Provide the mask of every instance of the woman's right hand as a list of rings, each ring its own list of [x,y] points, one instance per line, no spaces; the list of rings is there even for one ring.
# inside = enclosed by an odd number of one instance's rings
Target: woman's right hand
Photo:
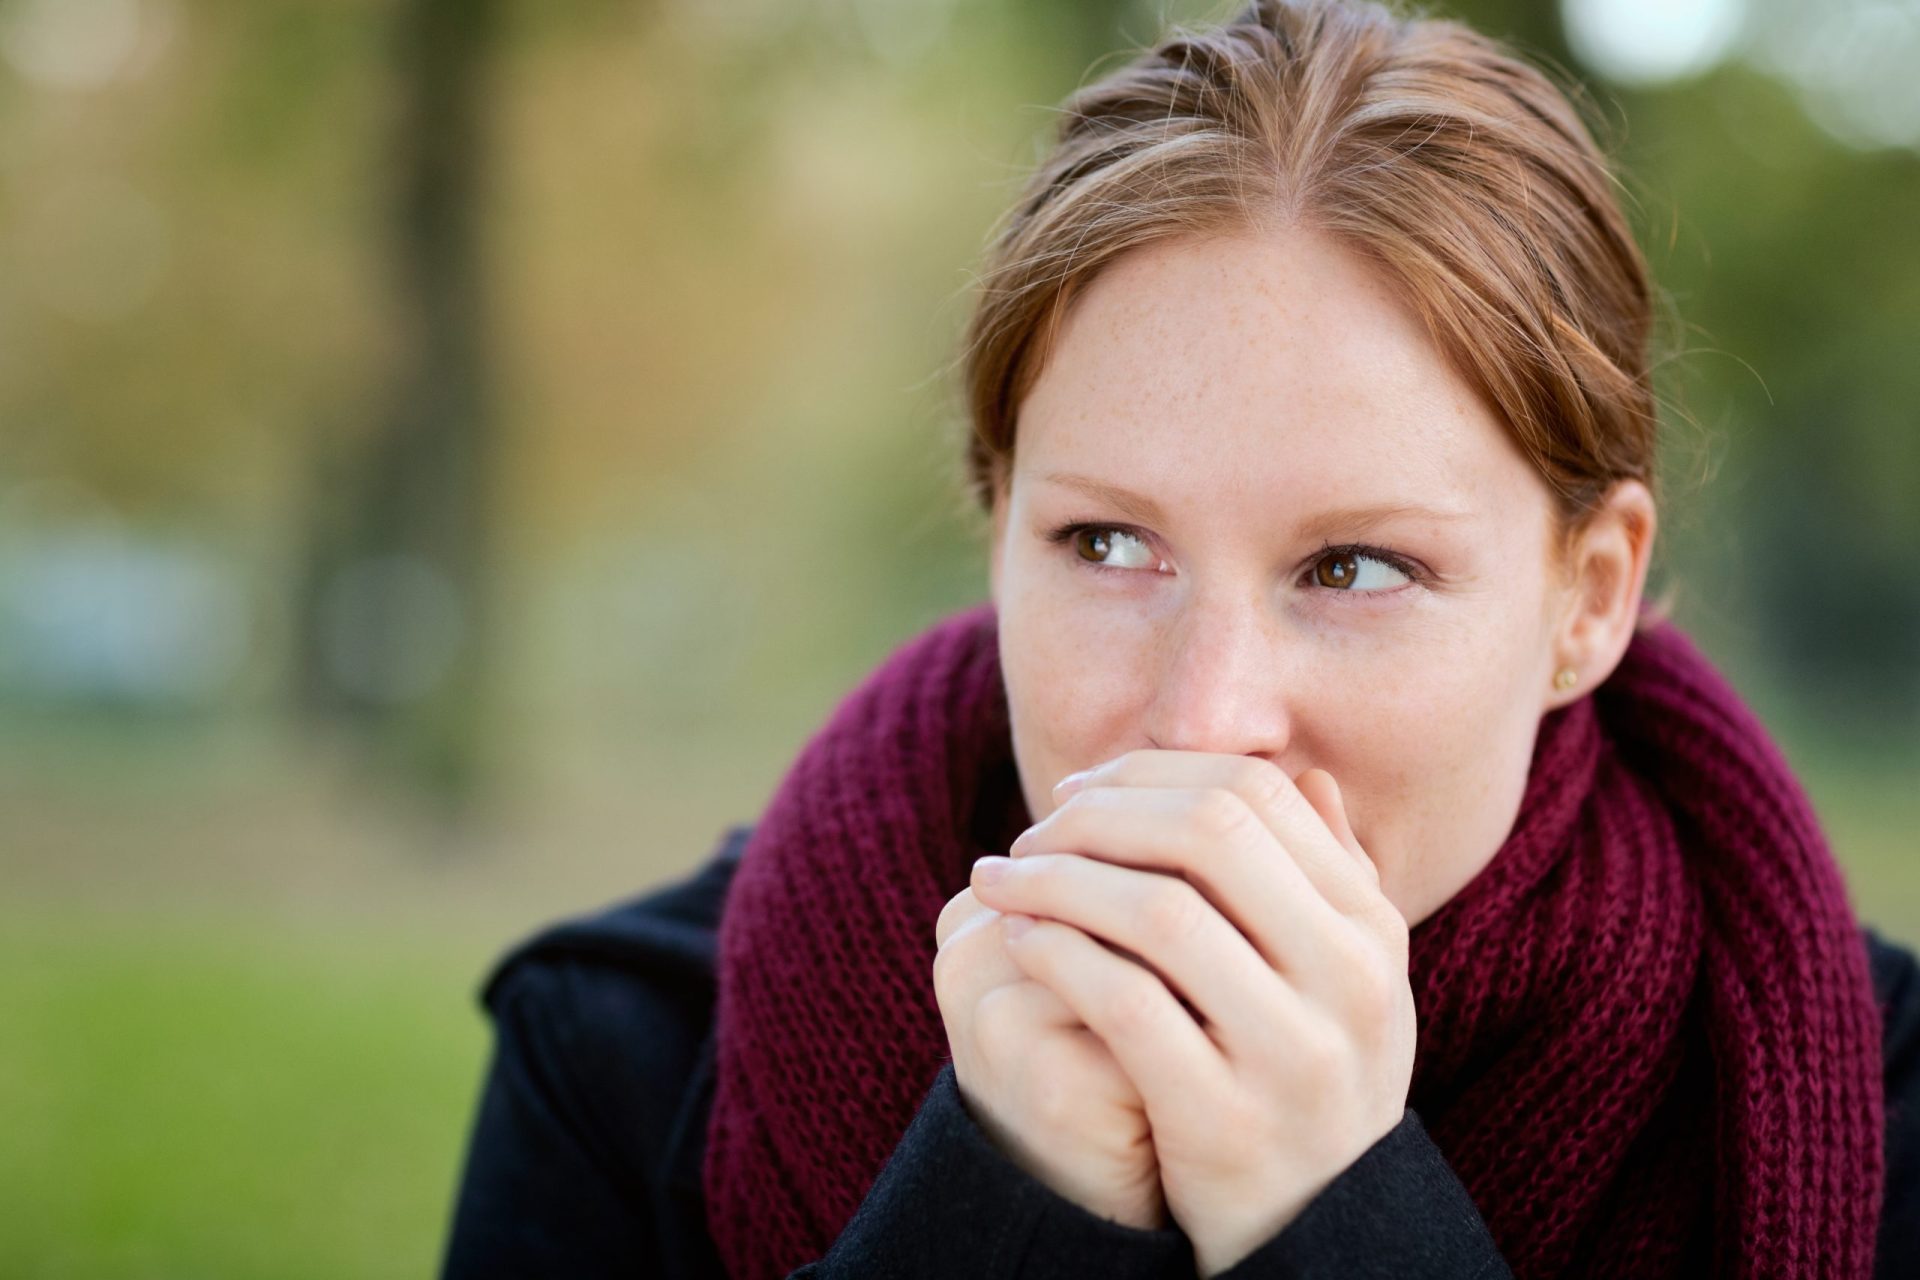
[[[1103,1043],[1047,986],[1028,978],[1004,950],[1003,913],[982,904],[968,887],[946,902],[936,925],[937,951],[933,966],[936,997],[947,1032],[959,1090],[968,1110],[994,1143],[1018,1165],[1060,1195],[1107,1219],[1138,1228],[1163,1228],[1169,1221],[1143,1100]]]

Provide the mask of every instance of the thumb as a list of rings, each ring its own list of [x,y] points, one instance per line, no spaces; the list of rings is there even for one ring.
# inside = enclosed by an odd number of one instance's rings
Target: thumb
[[[1295,779],[1296,786],[1323,820],[1341,845],[1368,870],[1377,873],[1377,869],[1357,839],[1348,820],[1341,791],[1334,777],[1327,770],[1316,767],[1305,771]]]

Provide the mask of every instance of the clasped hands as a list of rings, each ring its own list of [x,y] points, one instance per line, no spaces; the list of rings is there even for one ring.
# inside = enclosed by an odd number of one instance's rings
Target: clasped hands
[[[1417,1028],[1408,976],[1408,927],[1348,824],[1338,785],[1324,769],[1293,778],[1265,759],[1225,754],[1138,749],[1056,786],[1057,809],[1014,841],[1007,858],[980,858],[969,886],[947,902],[936,927],[935,985],[963,1100],[1000,1149],[1054,1190],[1099,1215],[1137,1227],[1162,1227],[1169,1214],[1190,1239],[1201,1277],[1222,1273],[1285,1227],[1328,1183],[1401,1120],[1410,1084]]]

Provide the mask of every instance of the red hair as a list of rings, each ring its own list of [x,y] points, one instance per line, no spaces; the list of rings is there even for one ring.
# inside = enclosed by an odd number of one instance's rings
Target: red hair
[[[1099,270],[1128,250],[1176,236],[1255,233],[1295,225],[1324,231],[1387,270],[1447,356],[1494,409],[1555,495],[1561,546],[1615,481],[1633,477],[1656,493],[1657,414],[1648,361],[1653,302],[1647,268],[1615,196],[1615,177],[1567,92],[1501,44],[1450,20],[1403,16],[1372,0],[1257,0],[1220,27],[1174,31],[1129,62],[1069,96],[1054,145],[993,237],[965,344],[964,379],[971,429],[967,451],[968,487],[986,510],[1009,482],[1019,405],[1039,374],[1064,311]]]

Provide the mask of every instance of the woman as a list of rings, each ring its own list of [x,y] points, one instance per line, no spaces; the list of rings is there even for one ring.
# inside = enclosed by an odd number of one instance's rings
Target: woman
[[[1913,955],[1862,928],[1806,798],[1754,716],[1678,630],[1641,605],[1657,515],[1648,279],[1589,133],[1552,83],[1478,34],[1368,4],[1260,2],[1218,30],[1176,35],[1068,101],[1060,139],[996,240],[967,349],[971,482],[991,524],[989,599],[902,645],[807,744],[764,813],[688,879],[533,940],[501,964],[485,995],[500,1032],[447,1254],[447,1275],[1492,1276],[1914,1275],[1920,1267],[1920,986]]]

